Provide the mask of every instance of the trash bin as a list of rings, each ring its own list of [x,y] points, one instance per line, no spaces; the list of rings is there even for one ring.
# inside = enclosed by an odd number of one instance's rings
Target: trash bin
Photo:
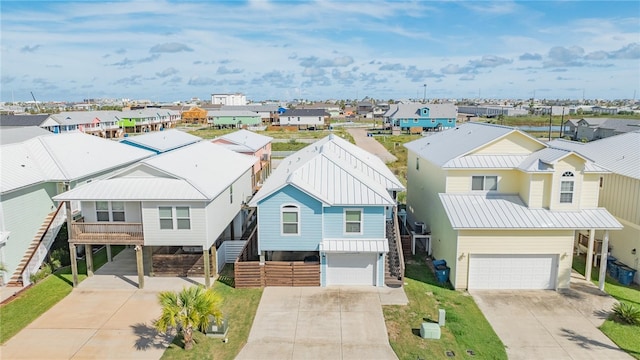
[[[433,260],[433,265],[436,270],[438,266],[442,265],[446,266],[446,260],[442,259],[436,259],[438,260]]]
[[[442,284],[447,282],[449,278],[450,269],[448,266],[444,265],[440,265],[436,267],[435,272],[437,281]]]
[[[616,260],[610,263],[608,263],[608,271],[609,275],[617,280],[618,278],[618,269],[625,266],[624,264]]]
[[[633,281],[636,271],[636,270],[626,266],[618,267],[618,276],[617,278],[620,283],[627,286],[630,285]]]

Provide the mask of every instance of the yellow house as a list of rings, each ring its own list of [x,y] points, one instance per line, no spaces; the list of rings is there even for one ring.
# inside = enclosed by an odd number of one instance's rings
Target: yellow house
[[[521,131],[509,127],[479,123],[466,123],[453,129],[437,133],[406,144],[408,155],[407,215],[410,223],[423,222],[430,231],[430,247],[434,258],[446,260],[450,269],[450,281],[456,289],[555,289],[569,287],[574,244],[577,230],[601,230],[620,230],[622,226],[606,209],[598,208],[598,191],[601,177],[610,172],[583,156],[571,151],[553,148]]]
[[[563,140],[555,140],[550,143],[551,146],[574,151],[591,159],[599,165],[608,169],[612,172],[605,175],[599,187],[599,205],[605,208],[624,226],[623,230],[612,233],[610,239],[611,254],[624,264],[636,270],[634,281],[640,285],[640,130],[622,134],[587,143],[576,142]],[[601,239],[604,234],[600,231],[596,231],[595,237]]]

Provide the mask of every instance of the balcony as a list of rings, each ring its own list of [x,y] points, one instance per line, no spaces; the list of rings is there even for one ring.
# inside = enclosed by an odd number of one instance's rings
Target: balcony
[[[78,222],[71,223],[71,237],[68,243],[77,244],[85,244],[104,245],[108,244],[115,245],[143,245],[144,241],[143,227],[142,223],[108,222],[98,222],[94,223]]]

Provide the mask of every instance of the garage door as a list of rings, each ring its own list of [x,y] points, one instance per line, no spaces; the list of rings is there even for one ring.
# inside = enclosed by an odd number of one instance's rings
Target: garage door
[[[363,253],[345,254],[342,253],[338,254],[327,254],[327,285],[375,285],[376,253]]]
[[[530,254],[522,255],[508,254],[482,255],[470,255],[468,289],[555,289],[557,274],[557,255],[541,254]]]

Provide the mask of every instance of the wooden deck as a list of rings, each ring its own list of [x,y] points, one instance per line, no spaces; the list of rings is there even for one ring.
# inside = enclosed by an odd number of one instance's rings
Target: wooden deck
[[[144,245],[144,240],[143,228],[141,223],[127,223],[99,222],[95,223],[77,222],[71,223],[71,237],[69,241],[70,244],[115,245]]]

